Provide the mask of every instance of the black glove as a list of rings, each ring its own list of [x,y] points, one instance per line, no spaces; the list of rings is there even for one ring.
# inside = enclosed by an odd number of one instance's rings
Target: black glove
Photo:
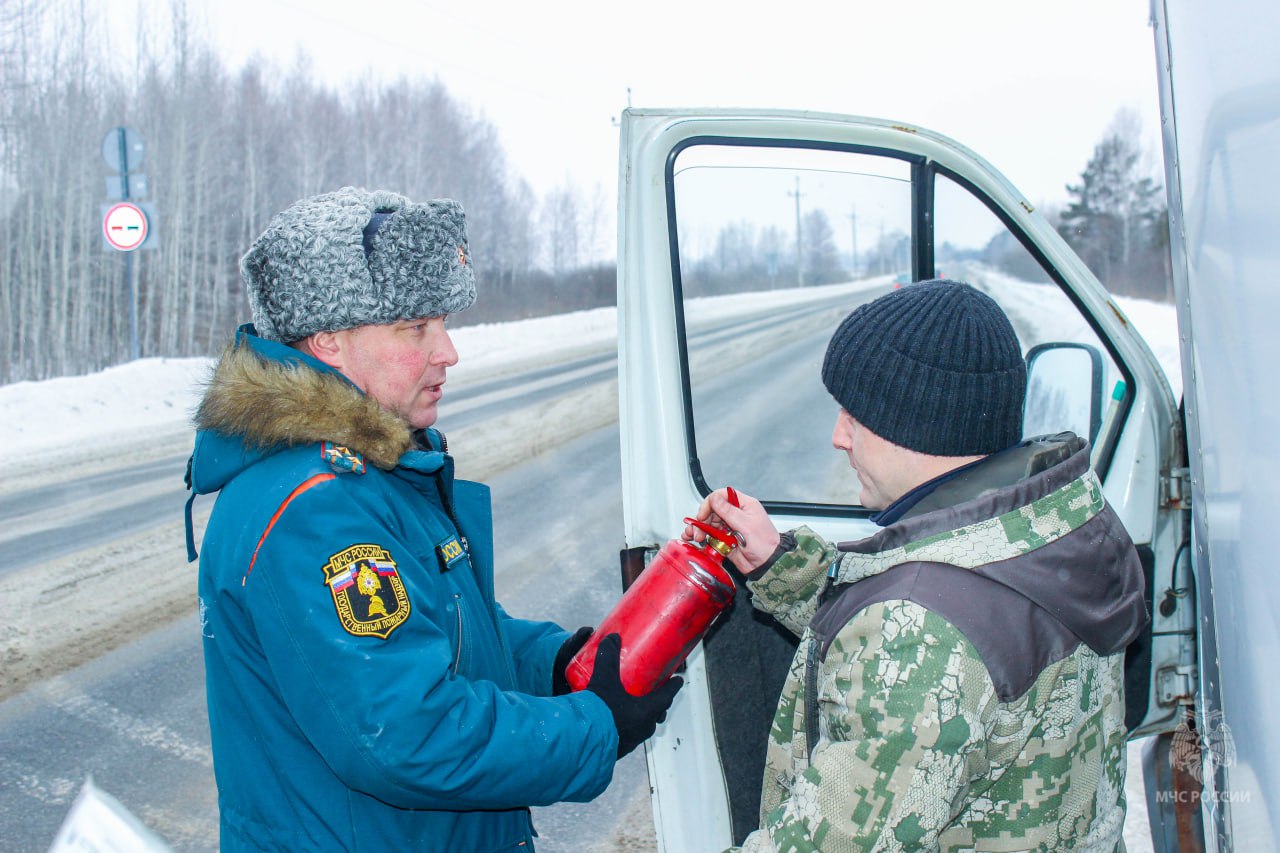
[[[571,692],[571,687],[567,679],[566,671],[570,662],[577,653],[588,641],[593,632],[594,628],[590,627],[581,627],[569,638],[562,645],[558,651],[553,666],[553,695],[558,696]]]
[[[682,678],[674,677],[645,696],[632,696],[623,687],[620,676],[621,637],[614,632],[603,638],[598,645],[592,676],[586,689],[595,693],[605,702],[612,714],[618,733],[618,758],[622,758],[654,733],[658,724],[665,720],[666,713],[683,682]]]

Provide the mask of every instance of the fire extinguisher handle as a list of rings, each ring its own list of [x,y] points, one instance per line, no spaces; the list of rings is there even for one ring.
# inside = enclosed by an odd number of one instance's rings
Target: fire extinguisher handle
[[[697,528],[709,536],[727,545],[736,547],[737,543],[730,532],[707,523],[690,517],[686,517],[682,520],[687,524]]]

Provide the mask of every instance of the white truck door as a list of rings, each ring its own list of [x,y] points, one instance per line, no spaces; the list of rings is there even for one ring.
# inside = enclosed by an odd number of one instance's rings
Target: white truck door
[[[619,252],[619,360],[626,575],[642,568],[645,555],[673,536],[709,490],[729,484],[764,501],[780,530],[806,523],[833,541],[861,538],[873,531],[846,460],[829,445],[837,408],[821,384],[819,370],[827,339],[852,308],[909,281],[943,276],[967,281],[992,295],[1009,314],[1027,352],[1042,344],[1074,343],[1089,393],[1075,399],[1032,394],[1027,423],[1037,433],[1070,428],[1095,440],[1095,463],[1106,493],[1139,547],[1147,577],[1153,632],[1131,650],[1127,668],[1130,728],[1142,734],[1174,727],[1194,685],[1194,604],[1177,564],[1186,534],[1181,430],[1174,399],[1156,361],[1100,284],[1033,207],[993,168],[959,144],[924,129],[881,120],[803,113],[627,110],[621,128]],[[667,851],[719,851],[755,829],[767,732],[796,639],[752,608],[741,597],[688,661],[685,687],[647,751],[660,846]]]

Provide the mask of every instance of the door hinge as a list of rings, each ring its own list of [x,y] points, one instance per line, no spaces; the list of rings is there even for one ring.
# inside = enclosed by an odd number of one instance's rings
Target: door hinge
[[[1179,702],[1186,703],[1193,700],[1198,679],[1197,668],[1193,665],[1185,664],[1174,667],[1167,667],[1160,670],[1157,675],[1157,700],[1160,705],[1168,706]]]
[[[1191,480],[1190,469],[1186,467],[1168,469],[1161,481],[1161,505],[1168,509],[1190,510],[1191,506]]]

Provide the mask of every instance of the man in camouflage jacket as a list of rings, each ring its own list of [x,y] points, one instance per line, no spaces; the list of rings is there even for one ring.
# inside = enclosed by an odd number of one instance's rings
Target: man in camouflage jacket
[[[779,536],[758,501],[744,495],[736,508],[722,491],[711,494],[699,514],[736,530],[744,543],[733,556],[755,603],[801,637],[771,728],[761,806],[761,828],[747,837],[743,851],[987,850],[992,851],[1122,851],[1125,765],[1123,651],[1147,623],[1139,558],[1090,467],[1088,443],[1069,433],[1020,442],[1026,373],[1015,334],[998,305],[966,284],[924,281],[853,311],[833,336],[823,367],[823,381],[842,406],[832,438],[859,474],[862,502],[885,529],[869,539],[833,546],[804,526]]]

